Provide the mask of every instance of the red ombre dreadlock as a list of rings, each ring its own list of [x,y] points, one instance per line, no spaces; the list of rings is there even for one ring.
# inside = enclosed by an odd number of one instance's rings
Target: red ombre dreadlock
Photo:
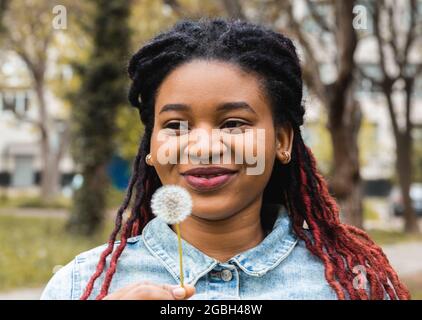
[[[305,241],[307,247],[312,253],[321,258],[325,266],[325,277],[340,299],[344,299],[346,292],[351,299],[383,299],[386,293],[390,299],[410,299],[409,291],[402,284],[379,246],[374,243],[365,232],[355,227],[341,223],[339,219],[339,210],[336,203],[329,193],[326,182],[316,169],[316,162],[311,150],[301,141],[294,145],[298,175],[301,179],[297,183],[301,191],[300,196],[304,207],[299,207],[291,201],[292,197],[287,198],[293,218],[293,227],[297,235]],[[370,285],[370,298],[364,289],[357,289],[353,287],[353,279],[357,276],[353,272],[355,266],[363,266]],[[306,234],[302,227],[304,219],[310,228],[310,233]],[[290,189],[293,194],[296,183],[292,183]],[[296,136],[301,140],[300,135]]]
[[[293,224],[293,230],[306,244],[309,251],[322,260],[325,267],[325,278],[340,299],[410,299],[409,292],[398,278],[380,247],[375,244],[363,230],[340,222],[338,205],[328,191],[326,182],[318,172],[315,159],[311,151],[303,142],[300,129],[305,111],[302,102],[302,82],[300,65],[295,48],[290,39],[265,27],[242,21],[231,21],[220,19],[203,19],[199,21],[181,21],[170,30],[160,34],[145,45],[130,60],[128,70],[132,83],[129,94],[130,103],[139,109],[141,119],[145,126],[145,132],[133,165],[133,172],[124,201],[117,213],[115,227],[109,239],[108,246],[101,255],[95,272],[89,280],[81,299],[88,299],[92,292],[95,282],[104,271],[107,257],[112,255],[97,299],[102,299],[107,295],[119,258],[125,247],[129,237],[141,234],[144,227],[153,217],[150,206],[151,196],[161,184],[154,168],[145,164],[145,157],[149,152],[154,120],[154,102],[156,90],[167,74],[178,66],[193,59],[211,59],[227,61],[259,76],[270,100],[275,125],[289,125],[295,130],[290,164],[283,165],[276,159],[270,180],[264,191],[263,202],[283,204],[288,208]],[[365,270],[370,288],[356,289],[353,282],[356,277],[355,269],[358,265]],[[130,217],[122,224],[123,216],[131,201],[133,188],[136,193]],[[116,236],[122,228],[120,244],[115,244]],[[302,228],[304,221],[309,227],[309,231]],[[260,219],[269,219],[263,214]]]

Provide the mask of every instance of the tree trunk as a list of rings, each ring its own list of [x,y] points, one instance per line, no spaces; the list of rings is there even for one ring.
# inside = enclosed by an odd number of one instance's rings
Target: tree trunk
[[[404,232],[417,233],[420,231],[416,214],[413,208],[412,201],[410,195],[410,188],[412,181],[412,146],[413,142],[411,133],[412,129],[412,125],[410,117],[410,112],[412,93],[412,87],[407,84],[405,89],[406,91],[406,121],[404,129],[400,129],[397,120],[392,96],[393,92],[392,88],[394,84],[390,81],[384,81],[382,88],[386,99],[396,145],[396,168],[398,180],[404,208],[404,213],[403,217],[405,221]]]
[[[49,202],[59,193],[60,185],[59,160],[58,162],[51,145],[51,125],[46,106],[44,92],[44,80],[35,78],[35,89],[39,105],[39,127],[41,135],[40,147],[41,153],[42,170],[41,171],[41,196],[44,201]]]
[[[106,195],[107,189],[103,186],[107,186],[109,182],[106,171],[106,165],[104,164],[94,167],[96,168],[85,168],[82,173],[84,180],[82,186],[76,190],[74,197],[74,206],[72,214],[67,224],[67,230],[72,233],[88,236],[91,236],[101,229],[104,222],[104,214],[103,210],[95,210],[98,208],[98,204],[102,204],[106,202]],[[90,213],[88,214],[74,214],[77,213]]]
[[[338,114],[335,112],[338,101],[334,100],[329,101],[332,104],[329,109],[328,129],[329,129],[333,147],[333,163],[331,179],[329,185],[334,196],[338,200],[341,210],[341,217],[345,223],[351,224],[363,229],[362,198],[362,185],[360,173],[358,135],[362,117],[360,107],[356,100],[355,101],[350,93],[345,102],[345,107],[342,114]]]
[[[334,83],[326,86],[326,102],[328,109],[328,126],[331,136],[333,151],[333,166],[332,178],[329,183],[332,192],[337,199],[341,209],[341,216],[345,222],[363,229],[362,196],[362,186],[360,174],[358,137],[362,116],[360,106],[354,97],[354,85],[353,72],[355,68],[354,55],[357,44],[357,36],[353,26],[353,8],[356,1],[350,0],[348,1],[339,1],[334,4],[337,29],[335,34],[338,50],[338,76]]]
[[[404,136],[400,136],[397,145],[397,156],[396,165],[399,183],[400,187],[404,210],[403,216],[405,221],[404,231],[410,233],[418,233],[419,231],[418,220],[412,204],[412,201],[410,195],[411,178],[412,172],[411,149],[411,143],[410,138],[406,138],[404,134]]]

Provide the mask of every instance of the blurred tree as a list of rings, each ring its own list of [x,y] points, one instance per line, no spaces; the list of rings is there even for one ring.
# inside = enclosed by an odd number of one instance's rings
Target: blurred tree
[[[82,76],[81,88],[76,98],[77,102],[73,108],[72,117],[74,128],[73,151],[75,160],[78,164],[83,180],[81,187],[75,191],[73,209],[68,225],[69,231],[84,235],[90,235],[100,228],[104,220],[106,201],[106,193],[109,182],[106,171],[107,165],[116,148],[113,142],[113,137],[116,132],[116,116],[118,107],[126,102],[127,80],[125,70],[129,48],[129,42],[130,30],[128,25],[129,9],[130,1],[120,0],[94,0],[95,16],[93,20],[93,48],[87,65],[80,69]]]
[[[136,109],[127,107],[128,108],[119,108],[116,119],[117,132],[114,138],[115,143],[116,147],[116,152],[123,158],[129,161],[133,160],[136,155],[140,141],[140,137],[143,133],[143,126],[139,118],[139,114]]]
[[[287,14],[288,24],[279,28],[286,33],[290,34],[298,41],[304,57],[303,76],[306,84],[322,103],[328,112],[327,127],[330,133],[333,155],[333,162],[331,176],[329,182],[331,191],[338,201],[341,208],[342,217],[346,222],[362,228],[363,224],[362,205],[362,187],[359,158],[358,137],[362,117],[360,107],[354,96],[354,80],[353,76],[355,68],[354,54],[357,44],[357,35],[353,25],[355,0],[333,1],[304,1],[301,12],[293,5],[293,1],[277,1],[279,8]]]
[[[57,2],[52,0],[40,1],[20,0],[18,1],[9,1],[7,10],[4,15],[4,34],[3,49],[9,49],[16,53],[23,61],[31,78],[37,101],[38,118],[34,119],[15,113],[19,120],[31,122],[38,130],[40,134],[40,144],[42,163],[41,186],[41,196],[47,202],[57,195],[60,189],[60,182],[59,163],[68,145],[68,127],[66,119],[55,119],[51,113],[51,106],[47,105],[46,97],[47,77],[48,71],[51,64],[51,54],[56,35],[56,31],[52,23],[54,19],[53,9]],[[70,1],[62,1],[63,5],[71,6]],[[4,0],[1,5],[4,6]]]
[[[363,68],[359,69],[362,75],[370,80],[383,94],[386,100],[394,135],[396,147],[396,167],[404,208],[405,232],[419,233],[419,227],[410,196],[410,187],[413,178],[412,167],[413,132],[414,124],[411,117],[416,87],[416,82],[422,75],[422,55],[420,49],[422,38],[422,18],[421,5],[417,3],[417,0],[395,1],[378,0],[364,2],[372,15],[373,26],[372,31],[377,43],[379,75],[368,74]],[[404,102],[400,103],[401,97]]]
[[[0,36],[5,30],[3,23],[3,18],[5,10],[6,10],[8,1],[6,0],[0,0]]]
[[[414,182],[422,183],[422,127],[418,127],[415,131],[415,142],[413,146],[414,147],[413,154],[413,161],[414,175],[413,173],[414,178]]]

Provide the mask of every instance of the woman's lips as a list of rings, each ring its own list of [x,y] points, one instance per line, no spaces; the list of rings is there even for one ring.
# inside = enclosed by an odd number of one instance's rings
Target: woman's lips
[[[213,176],[207,176],[205,175],[201,177],[199,176],[185,174],[183,176],[188,184],[193,188],[200,191],[208,191],[216,189],[224,185],[234,177],[238,172],[234,172],[232,173],[226,173],[221,175]]]

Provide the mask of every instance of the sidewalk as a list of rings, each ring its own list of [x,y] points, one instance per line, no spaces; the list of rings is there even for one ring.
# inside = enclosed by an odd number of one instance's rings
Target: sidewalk
[[[407,242],[397,244],[384,246],[382,247],[390,262],[393,267],[397,272],[400,277],[407,276],[413,274],[422,272],[422,242]]]

